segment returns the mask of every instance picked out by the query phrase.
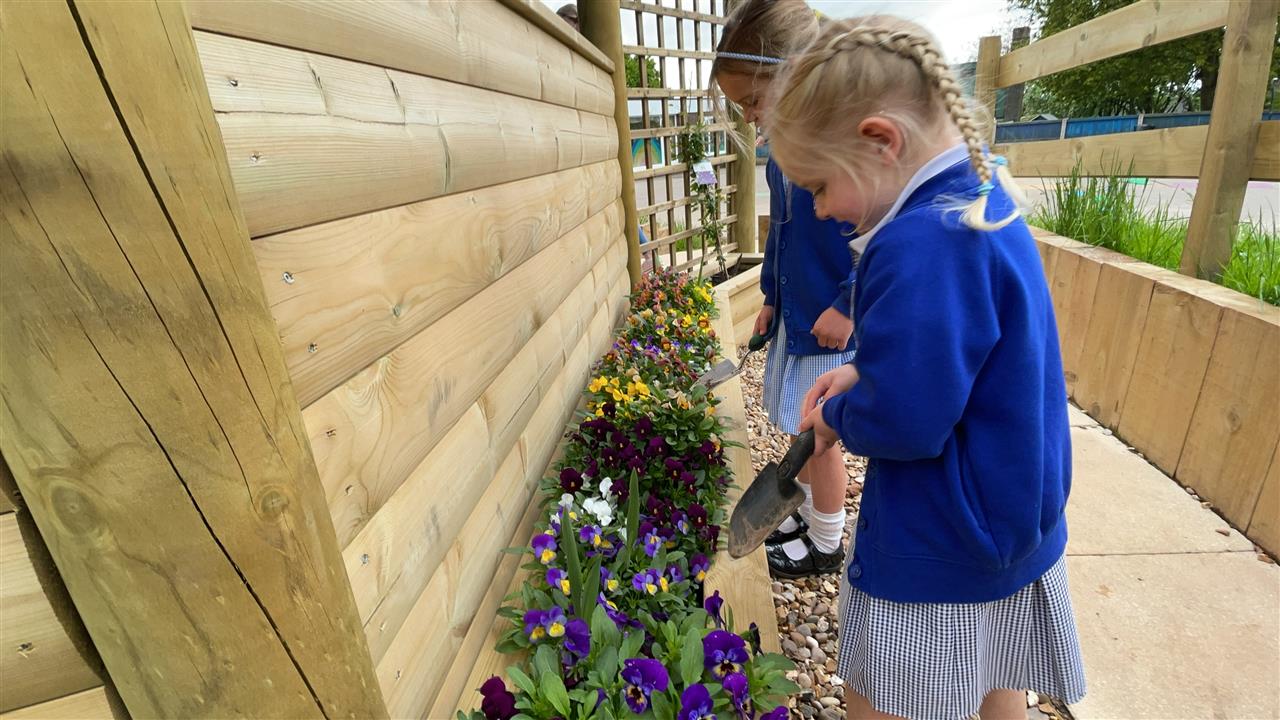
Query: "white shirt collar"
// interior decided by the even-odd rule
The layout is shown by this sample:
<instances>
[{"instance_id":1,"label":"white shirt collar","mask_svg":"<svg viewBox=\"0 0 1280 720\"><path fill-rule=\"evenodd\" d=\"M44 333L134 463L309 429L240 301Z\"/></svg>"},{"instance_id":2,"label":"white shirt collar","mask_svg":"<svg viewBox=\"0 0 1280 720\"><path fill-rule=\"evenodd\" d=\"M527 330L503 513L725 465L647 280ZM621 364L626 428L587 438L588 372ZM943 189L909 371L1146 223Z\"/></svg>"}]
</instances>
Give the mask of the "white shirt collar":
<instances>
[{"instance_id":1,"label":"white shirt collar","mask_svg":"<svg viewBox=\"0 0 1280 720\"><path fill-rule=\"evenodd\" d=\"M952 166L968 157L968 147L963 143L952 147L937 155L920 168L916 172L903 189L886 215L869 231L854 238L849 244L850 248L859 253L864 253L870 241L877 232L894 219L908 198L923 184Z\"/></svg>"}]
</instances>

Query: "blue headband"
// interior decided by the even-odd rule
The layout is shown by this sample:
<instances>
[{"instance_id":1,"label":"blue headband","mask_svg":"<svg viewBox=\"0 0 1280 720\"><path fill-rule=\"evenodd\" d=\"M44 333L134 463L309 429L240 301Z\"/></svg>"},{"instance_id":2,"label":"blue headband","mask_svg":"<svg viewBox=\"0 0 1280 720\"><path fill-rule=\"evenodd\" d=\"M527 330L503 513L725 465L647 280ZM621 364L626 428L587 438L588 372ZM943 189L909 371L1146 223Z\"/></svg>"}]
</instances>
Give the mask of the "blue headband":
<instances>
[{"instance_id":1,"label":"blue headband","mask_svg":"<svg viewBox=\"0 0 1280 720\"><path fill-rule=\"evenodd\" d=\"M717 58L737 60L750 61L770 65L782 64L784 59L760 55L733 52L721 51L716 53Z\"/></svg>"}]
</instances>

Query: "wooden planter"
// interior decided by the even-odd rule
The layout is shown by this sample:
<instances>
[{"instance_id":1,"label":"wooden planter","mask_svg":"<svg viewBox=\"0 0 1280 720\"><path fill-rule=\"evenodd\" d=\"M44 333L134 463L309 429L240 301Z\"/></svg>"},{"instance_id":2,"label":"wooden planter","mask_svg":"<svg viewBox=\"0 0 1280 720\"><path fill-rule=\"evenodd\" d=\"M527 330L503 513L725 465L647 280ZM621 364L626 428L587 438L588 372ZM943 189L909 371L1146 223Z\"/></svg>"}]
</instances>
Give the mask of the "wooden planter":
<instances>
[{"instance_id":1,"label":"wooden planter","mask_svg":"<svg viewBox=\"0 0 1280 720\"><path fill-rule=\"evenodd\" d=\"M1172 477L1211 503L1228 521L1273 554L1280 549L1280 309L1237 292L1044 231L1034 230L1054 300L1069 395L1078 405Z\"/></svg>"}]
</instances>

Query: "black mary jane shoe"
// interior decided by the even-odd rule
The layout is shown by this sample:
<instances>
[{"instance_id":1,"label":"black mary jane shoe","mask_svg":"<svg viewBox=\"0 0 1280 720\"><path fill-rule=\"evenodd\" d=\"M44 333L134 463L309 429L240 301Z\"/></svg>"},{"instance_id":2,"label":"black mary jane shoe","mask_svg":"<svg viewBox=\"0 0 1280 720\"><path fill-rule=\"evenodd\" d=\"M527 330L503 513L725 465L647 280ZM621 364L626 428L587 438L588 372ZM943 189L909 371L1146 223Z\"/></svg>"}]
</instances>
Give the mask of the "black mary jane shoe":
<instances>
[{"instance_id":1,"label":"black mary jane shoe","mask_svg":"<svg viewBox=\"0 0 1280 720\"><path fill-rule=\"evenodd\" d=\"M767 545L779 544L796 538L808 532L809 526L798 511L791 514L790 518L797 524L796 528L789 532L784 532L780 530L776 530L767 537L765 541Z\"/></svg>"},{"instance_id":2,"label":"black mary jane shoe","mask_svg":"<svg viewBox=\"0 0 1280 720\"><path fill-rule=\"evenodd\" d=\"M782 544L770 545L766 547L766 554L771 575L776 578L785 579L796 579L841 572L844 556L843 548L839 548L833 553L824 553L816 548L807 534L803 534L798 537L807 545L808 554L800 560L793 560L786 554Z\"/></svg>"}]
</instances>

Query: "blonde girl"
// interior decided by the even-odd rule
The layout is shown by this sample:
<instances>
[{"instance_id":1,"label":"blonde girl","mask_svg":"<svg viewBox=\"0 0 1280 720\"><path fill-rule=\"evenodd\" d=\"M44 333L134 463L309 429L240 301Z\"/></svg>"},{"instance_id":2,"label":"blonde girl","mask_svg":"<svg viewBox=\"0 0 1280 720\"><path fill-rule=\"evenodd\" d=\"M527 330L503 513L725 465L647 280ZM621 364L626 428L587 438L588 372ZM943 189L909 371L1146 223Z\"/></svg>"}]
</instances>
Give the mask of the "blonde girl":
<instances>
[{"instance_id":1,"label":"blonde girl","mask_svg":"<svg viewBox=\"0 0 1280 720\"><path fill-rule=\"evenodd\" d=\"M820 452L840 439L850 451L871 458L854 541L842 582L838 673L846 682L851 717L866 718L1024 718L1026 689L1075 702L1086 689L1063 559L1071 460L1064 381L1053 311L1038 253L1019 212L1016 189L1000 159L988 155L968 106L932 38L916 25L884 16L829 23L776 81L770 122L772 151L784 173L814 193L818 213L855 224L866 246L854 285L855 361L820 377L806 398L804 428L815 428Z\"/></svg>"},{"instance_id":2,"label":"blonde girl","mask_svg":"<svg viewBox=\"0 0 1280 720\"><path fill-rule=\"evenodd\" d=\"M854 355L849 343L853 328L850 314L852 261L846 224L815 217L812 195L788 182L771 160L765 170L770 189L770 232L766 242L761 278L764 305L755 323L755 333L771 338L764 380L763 403L773 424L792 437L799 433L803 396L820 375L849 361ZM726 22L711 75L727 99L739 106L745 119L768 130L768 91L785 57L805 46L819 31L819 17L801 0L748 0L740 4ZM843 566L842 536L847 518L843 503L848 479L840 454L833 453L811 459L798 477L807 495L803 506L768 539L767 553L770 570L775 577L796 578L840 571Z\"/></svg>"}]
</instances>

